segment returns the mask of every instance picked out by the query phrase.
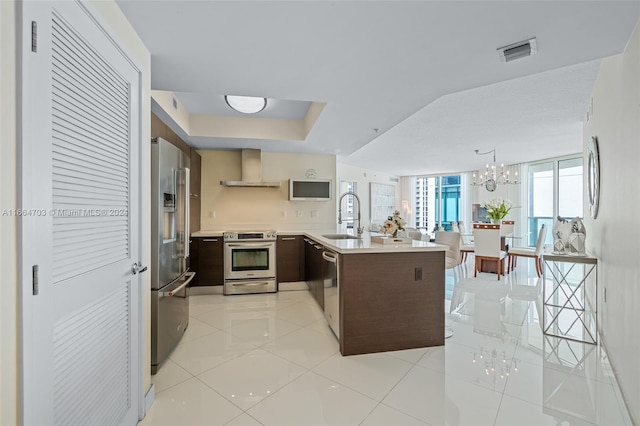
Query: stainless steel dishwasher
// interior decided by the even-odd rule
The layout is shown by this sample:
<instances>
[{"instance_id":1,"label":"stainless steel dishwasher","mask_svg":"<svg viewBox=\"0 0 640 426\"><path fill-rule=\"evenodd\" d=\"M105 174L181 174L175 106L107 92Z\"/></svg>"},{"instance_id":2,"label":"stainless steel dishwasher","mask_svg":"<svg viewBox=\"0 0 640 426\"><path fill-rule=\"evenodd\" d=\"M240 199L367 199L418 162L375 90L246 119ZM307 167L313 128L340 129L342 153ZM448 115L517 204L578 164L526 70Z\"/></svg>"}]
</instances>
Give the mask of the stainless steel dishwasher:
<instances>
[{"instance_id":1,"label":"stainless steel dishwasher","mask_svg":"<svg viewBox=\"0 0 640 426\"><path fill-rule=\"evenodd\" d=\"M339 294L339 267L340 259L337 253L330 251L323 251L322 256L325 261L323 266L324 304L324 315L331 329L338 339L340 338L340 317Z\"/></svg>"}]
</instances>

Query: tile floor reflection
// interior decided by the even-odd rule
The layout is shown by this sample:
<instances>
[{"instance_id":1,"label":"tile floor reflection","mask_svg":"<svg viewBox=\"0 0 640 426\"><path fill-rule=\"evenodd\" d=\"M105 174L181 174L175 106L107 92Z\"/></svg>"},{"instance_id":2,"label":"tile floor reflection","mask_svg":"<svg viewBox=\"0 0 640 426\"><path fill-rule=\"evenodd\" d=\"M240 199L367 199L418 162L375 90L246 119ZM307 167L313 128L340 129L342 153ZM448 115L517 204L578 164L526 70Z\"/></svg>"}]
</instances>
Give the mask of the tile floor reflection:
<instances>
[{"instance_id":1,"label":"tile floor reflection","mask_svg":"<svg viewBox=\"0 0 640 426\"><path fill-rule=\"evenodd\" d=\"M233 296L205 295L191 297L191 319L189 329L180 343L152 380L156 387L156 400L141 425L517 425L631 425L603 347L543 335L540 327L542 311L541 281L536 277L532 262L520 262L518 269L498 282L493 274L480 274L475 279L471 270L473 259L469 259L460 269L447 271L445 308L446 322L454 332L444 346L346 357L339 355L338 344L316 303L306 291L291 291L274 294Z\"/></svg>"}]
</instances>

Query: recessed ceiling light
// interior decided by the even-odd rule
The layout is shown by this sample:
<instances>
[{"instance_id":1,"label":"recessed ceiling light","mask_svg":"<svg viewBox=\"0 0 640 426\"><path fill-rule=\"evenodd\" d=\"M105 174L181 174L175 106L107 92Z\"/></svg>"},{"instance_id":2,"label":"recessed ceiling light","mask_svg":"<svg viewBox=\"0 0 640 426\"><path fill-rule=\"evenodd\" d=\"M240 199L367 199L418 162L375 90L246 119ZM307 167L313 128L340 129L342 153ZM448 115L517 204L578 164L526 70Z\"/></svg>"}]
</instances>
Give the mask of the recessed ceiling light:
<instances>
[{"instance_id":1,"label":"recessed ceiling light","mask_svg":"<svg viewBox=\"0 0 640 426\"><path fill-rule=\"evenodd\" d=\"M225 95L225 100L228 105L233 109L239 112L247 114L252 114L257 113L261 111L265 108L267 103L266 98L262 97L241 96L233 95Z\"/></svg>"}]
</instances>

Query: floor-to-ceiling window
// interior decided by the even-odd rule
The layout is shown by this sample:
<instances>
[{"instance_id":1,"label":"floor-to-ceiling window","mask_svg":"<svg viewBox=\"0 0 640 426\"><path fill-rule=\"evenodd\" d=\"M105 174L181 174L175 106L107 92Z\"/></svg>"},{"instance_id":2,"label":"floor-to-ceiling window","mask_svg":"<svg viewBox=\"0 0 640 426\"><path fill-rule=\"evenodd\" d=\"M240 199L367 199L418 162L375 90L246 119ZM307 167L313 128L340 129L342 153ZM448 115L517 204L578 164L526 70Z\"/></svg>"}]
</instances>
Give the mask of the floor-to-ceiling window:
<instances>
[{"instance_id":1,"label":"floor-to-ceiling window","mask_svg":"<svg viewBox=\"0 0 640 426\"><path fill-rule=\"evenodd\" d=\"M528 178L529 185L528 196L529 200L528 207L529 237L528 244L535 247L539 229L545 223L548 230L545 243L552 243L553 237L551 230L554 218L558 216L568 219L576 217L583 217L583 161L581 156L576 156L536 163L529 165Z\"/></svg>"},{"instance_id":2,"label":"floor-to-ceiling window","mask_svg":"<svg viewBox=\"0 0 640 426\"><path fill-rule=\"evenodd\" d=\"M414 220L416 229L425 229L428 233L438 226L450 231L452 222L457 222L461 220L461 194L462 188L460 175L448 175L442 176L420 177L416 179L415 204L415 211Z\"/></svg>"}]
</instances>

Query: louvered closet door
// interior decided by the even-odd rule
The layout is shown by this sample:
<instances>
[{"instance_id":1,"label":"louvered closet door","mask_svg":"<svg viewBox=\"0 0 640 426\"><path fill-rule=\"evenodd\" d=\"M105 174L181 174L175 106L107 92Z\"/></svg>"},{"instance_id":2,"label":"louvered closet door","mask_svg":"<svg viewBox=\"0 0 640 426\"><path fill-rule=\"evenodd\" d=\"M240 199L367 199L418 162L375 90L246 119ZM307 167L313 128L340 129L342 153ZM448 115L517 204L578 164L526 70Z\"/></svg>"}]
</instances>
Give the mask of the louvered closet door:
<instances>
[{"instance_id":1,"label":"louvered closet door","mask_svg":"<svg viewBox=\"0 0 640 426\"><path fill-rule=\"evenodd\" d=\"M139 260L139 191L140 95L139 72L85 7L75 2L27 2L23 4L22 88L21 97L23 103L22 207L33 210L22 216L21 268L23 297L22 308L24 423L28 424L85 425L135 424L138 418L140 293L139 275L132 274L132 264ZM32 46L32 32L37 26L37 45Z\"/></svg>"}]
</instances>

